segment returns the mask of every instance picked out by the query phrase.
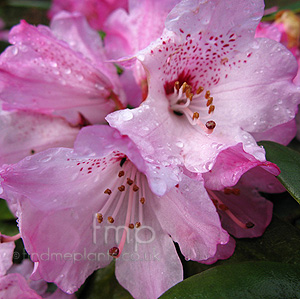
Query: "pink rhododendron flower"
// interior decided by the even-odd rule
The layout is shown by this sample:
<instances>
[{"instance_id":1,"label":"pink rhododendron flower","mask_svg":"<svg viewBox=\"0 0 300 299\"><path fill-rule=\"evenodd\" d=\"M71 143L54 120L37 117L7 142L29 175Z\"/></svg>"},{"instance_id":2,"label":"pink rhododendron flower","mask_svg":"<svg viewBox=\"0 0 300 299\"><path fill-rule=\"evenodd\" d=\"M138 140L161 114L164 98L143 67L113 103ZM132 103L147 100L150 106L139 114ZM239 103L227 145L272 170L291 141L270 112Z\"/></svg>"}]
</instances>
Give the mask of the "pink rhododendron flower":
<instances>
[{"instance_id":1,"label":"pink rhododendron flower","mask_svg":"<svg viewBox=\"0 0 300 299\"><path fill-rule=\"evenodd\" d=\"M178 243L182 253L187 259L208 262L212 259L226 258L233 253L234 243L226 244L229 240L229 236L221 227L217 212L204 187L202 179L194 180L185 175L177 186L164 195L155 175L155 170L159 172L159 168L142 158L137 148L127 136L121 136L119 132L108 126L89 126L81 130L76 141L74 150L62 148L53 149L31 156L14 165L5 166L1 172L3 195L8 201L17 199L19 207L19 226L26 249L37 266L31 278L54 282L63 290L69 293L74 292L94 270L108 265L111 261L111 256L116 257L116 276L122 286L128 289L135 298L156 298L170 287L182 280L182 267L174 246L173 241ZM58 253L70 258L51 258L51 254ZM171 176L167 167L162 167L166 175ZM50 254L49 260L42 258L42 254Z\"/></svg>"},{"instance_id":2,"label":"pink rhododendron flower","mask_svg":"<svg viewBox=\"0 0 300 299\"><path fill-rule=\"evenodd\" d=\"M79 0L81 1L75 0L52 0L52 6L48 14L51 19L54 15L63 10L71 12L79 12L84 15L87 19L91 27L97 30L103 29L103 25L108 16L116 9L121 8L128 9L128 0Z\"/></svg>"},{"instance_id":3,"label":"pink rhododendron flower","mask_svg":"<svg viewBox=\"0 0 300 299\"><path fill-rule=\"evenodd\" d=\"M282 45L271 40L254 38L255 29L263 13L263 1L229 1L214 1L204 2L196 0L192 1L183 1L172 10L167 19L164 34L157 41L135 56L143 65L148 75L149 89L148 98L139 108L114 112L106 117L111 126L118 128L122 134L128 135L136 143L145 159L166 165L176 164L185 166L191 172L206 173L212 170L219 154L228 148L240 146L240 150L259 163L265 163L272 173L273 165L266 163L264 149L258 146L253 134L262 134L276 127L284 134L285 124L290 122L295 116L296 108L299 101L299 91L292 82L297 72L297 64L290 52ZM239 180L236 176L228 186L233 185ZM234 174L239 171L232 167ZM234 12L228 6L235 7ZM214 183L219 184L215 176Z\"/></svg>"},{"instance_id":4,"label":"pink rhododendron flower","mask_svg":"<svg viewBox=\"0 0 300 299\"><path fill-rule=\"evenodd\" d=\"M84 18L78 14L70 14L65 12L56 16L52 21L50 28L43 26L34 27L23 21L11 30L9 39L13 46L8 47L2 54L0 58L0 97L3 102L3 109L23 109L63 116L70 122L74 124L79 123L82 115L91 123L103 122L106 114L114 110L116 106L122 107L123 95L115 68L111 63L105 62L106 58L102 43L98 33L90 28Z\"/></svg>"},{"instance_id":5,"label":"pink rhododendron flower","mask_svg":"<svg viewBox=\"0 0 300 299\"><path fill-rule=\"evenodd\" d=\"M9 268L12 266L12 259L15 246L14 239L14 238L0 234L0 277L4 276Z\"/></svg>"}]
</instances>

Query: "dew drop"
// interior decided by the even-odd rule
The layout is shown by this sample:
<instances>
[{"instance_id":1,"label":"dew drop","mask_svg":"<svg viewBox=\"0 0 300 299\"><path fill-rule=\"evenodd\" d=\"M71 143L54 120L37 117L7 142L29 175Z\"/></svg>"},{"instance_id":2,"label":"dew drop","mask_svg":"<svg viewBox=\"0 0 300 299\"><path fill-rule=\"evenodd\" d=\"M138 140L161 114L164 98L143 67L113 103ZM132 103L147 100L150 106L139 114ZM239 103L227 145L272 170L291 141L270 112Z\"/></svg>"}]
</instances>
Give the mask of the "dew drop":
<instances>
[{"instance_id":1,"label":"dew drop","mask_svg":"<svg viewBox=\"0 0 300 299\"><path fill-rule=\"evenodd\" d=\"M15 57L18 53L18 48L13 46L12 48L11 46L11 52Z\"/></svg>"},{"instance_id":2,"label":"dew drop","mask_svg":"<svg viewBox=\"0 0 300 299\"><path fill-rule=\"evenodd\" d=\"M53 158L51 156L47 156L43 158L39 161L43 162L47 162L51 160Z\"/></svg>"},{"instance_id":3,"label":"dew drop","mask_svg":"<svg viewBox=\"0 0 300 299\"><path fill-rule=\"evenodd\" d=\"M56 68L57 67L57 63L52 61L51 60L50 65L51 67Z\"/></svg>"},{"instance_id":4,"label":"dew drop","mask_svg":"<svg viewBox=\"0 0 300 299\"><path fill-rule=\"evenodd\" d=\"M176 146L180 148L183 148L184 145L182 141L178 141L177 143L176 141Z\"/></svg>"},{"instance_id":5,"label":"dew drop","mask_svg":"<svg viewBox=\"0 0 300 299\"><path fill-rule=\"evenodd\" d=\"M122 117L124 121L128 121L132 119L133 117L133 115L131 111L127 109L128 110L124 110L122 114Z\"/></svg>"},{"instance_id":6,"label":"dew drop","mask_svg":"<svg viewBox=\"0 0 300 299\"><path fill-rule=\"evenodd\" d=\"M77 74L76 77L78 80L78 81L82 81L84 79L83 75L79 74Z\"/></svg>"}]
</instances>

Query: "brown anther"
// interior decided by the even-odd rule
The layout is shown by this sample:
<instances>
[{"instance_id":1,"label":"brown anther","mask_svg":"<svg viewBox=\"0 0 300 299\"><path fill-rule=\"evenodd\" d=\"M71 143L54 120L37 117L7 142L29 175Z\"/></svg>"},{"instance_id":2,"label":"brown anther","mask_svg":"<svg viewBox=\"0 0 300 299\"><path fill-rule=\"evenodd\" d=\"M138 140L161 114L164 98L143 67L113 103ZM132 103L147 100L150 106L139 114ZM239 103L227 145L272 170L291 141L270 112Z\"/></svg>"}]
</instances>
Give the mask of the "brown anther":
<instances>
[{"instance_id":1,"label":"brown anther","mask_svg":"<svg viewBox=\"0 0 300 299\"><path fill-rule=\"evenodd\" d=\"M232 189L228 188L224 188L224 194L229 195L232 193Z\"/></svg>"},{"instance_id":2,"label":"brown anther","mask_svg":"<svg viewBox=\"0 0 300 299\"><path fill-rule=\"evenodd\" d=\"M184 94L186 90L188 86L189 85L185 82L184 82L181 87L182 87L182 91Z\"/></svg>"},{"instance_id":3,"label":"brown anther","mask_svg":"<svg viewBox=\"0 0 300 299\"><path fill-rule=\"evenodd\" d=\"M198 112L194 112L193 115L192 119L195 120L193 119L198 119L199 117L199 113Z\"/></svg>"},{"instance_id":4,"label":"brown anther","mask_svg":"<svg viewBox=\"0 0 300 299\"><path fill-rule=\"evenodd\" d=\"M119 248L117 247L111 247L113 248L109 249L109 255L113 257L117 257L119 254Z\"/></svg>"},{"instance_id":5,"label":"brown anther","mask_svg":"<svg viewBox=\"0 0 300 299\"><path fill-rule=\"evenodd\" d=\"M118 187L118 190L121 192L125 191L125 187L126 186L122 185Z\"/></svg>"},{"instance_id":6,"label":"brown anther","mask_svg":"<svg viewBox=\"0 0 300 299\"><path fill-rule=\"evenodd\" d=\"M210 97L207 101L206 105L207 107L211 105L213 101L213 97Z\"/></svg>"},{"instance_id":7,"label":"brown anther","mask_svg":"<svg viewBox=\"0 0 300 299\"><path fill-rule=\"evenodd\" d=\"M190 101L192 101L194 94L192 93L190 93L188 97Z\"/></svg>"},{"instance_id":8,"label":"brown anther","mask_svg":"<svg viewBox=\"0 0 300 299\"><path fill-rule=\"evenodd\" d=\"M196 94L199 94L205 89L201 86L197 89Z\"/></svg>"},{"instance_id":9,"label":"brown anther","mask_svg":"<svg viewBox=\"0 0 300 299\"><path fill-rule=\"evenodd\" d=\"M96 215L98 223L102 223L103 219L103 215L99 213L96 214Z\"/></svg>"},{"instance_id":10,"label":"brown anther","mask_svg":"<svg viewBox=\"0 0 300 299\"><path fill-rule=\"evenodd\" d=\"M145 202L145 198L143 196L140 200L141 204L144 204Z\"/></svg>"},{"instance_id":11,"label":"brown anther","mask_svg":"<svg viewBox=\"0 0 300 299\"><path fill-rule=\"evenodd\" d=\"M248 228L249 229L254 227L255 225L255 224L251 222L247 222L246 224L246 228Z\"/></svg>"},{"instance_id":12,"label":"brown anther","mask_svg":"<svg viewBox=\"0 0 300 299\"><path fill-rule=\"evenodd\" d=\"M220 204L219 207L220 210L225 211L229 209L225 204Z\"/></svg>"},{"instance_id":13,"label":"brown anther","mask_svg":"<svg viewBox=\"0 0 300 299\"><path fill-rule=\"evenodd\" d=\"M136 192L139 190L139 187L136 185L133 186L133 191Z\"/></svg>"},{"instance_id":14,"label":"brown anther","mask_svg":"<svg viewBox=\"0 0 300 299\"><path fill-rule=\"evenodd\" d=\"M233 188L232 191L233 194L236 195L240 195L240 189L236 188Z\"/></svg>"},{"instance_id":15,"label":"brown anther","mask_svg":"<svg viewBox=\"0 0 300 299\"><path fill-rule=\"evenodd\" d=\"M123 175L125 174L124 171L120 171L118 174L119 177L125 176Z\"/></svg>"},{"instance_id":16,"label":"brown anther","mask_svg":"<svg viewBox=\"0 0 300 299\"><path fill-rule=\"evenodd\" d=\"M108 222L110 223L114 223L114 218L110 216L108 218Z\"/></svg>"},{"instance_id":17,"label":"brown anther","mask_svg":"<svg viewBox=\"0 0 300 299\"><path fill-rule=\"evenodd\" d=\"M175 87L178 92L180 88L180 83L181 82L177 81L174 83L174 87Z\"/></svg>"},{"instance_id":18,"label":"brown anther","mask_svg":"<svg viewBox=\"0 0 300 299\"><path fill-rule=\"evenodd\" d=\"M130 229L134 229L134 224L132 223L130 223L129 226Z\"/></svg>"},{"instance_id":19,"label":"brown anther","mask_svg":"<svg viewBox=\"0 0 300 299\"><path fill-rule=\"evenodd\" d=\"M228 58L226 57L221 59L221 64L225 65L226 62L228 62Z\"/></svg>"},{"instance_id":20,"label":"brown anther","mask_svg":"<svg viewBox=\"0 0 300 299\"><path fill-rule=\"evenodd\" d=\"M209 108L208 114L209 113L210 114L215 110L215 106L214 105L210 105Z\"/></svg>"},{"instance_id":21,"label":"brown anther","mask_svg":"<svg viewBox=\"0 0 300 299\"><path fill-rule=\"evenodd\" d=\"M205 98L208 99L210 98L210 91L208 91L210 90L206 91Z\"/></svg>"},{"instance_id":22,"label":"brown anther","mask_svg":"<svg viewBox=\"0 0 300 299\"><path fill-rule=\"evenodd\" d=\"M141 224L140 222L136 222L135 227L138 228L142 225Z\"/></svg>"},{"instance_id":23,"label":"brown anther","mask_svg":"<svg viewBox=\"0 0 300 299\"><path fill-rule=\"evenodd\" d=\"M133 184L133 180L129 178L127 178L127 184L131 186Z\"/></svg>"},{"instance_id":24,"label":"brown anther","mask_svg":"<svg viewBox=\"0 0 300 299\"><path fill-rule=\"evenodd\" d=\"M113 192L109 189L107 189L104 191L104 193L109 195Z\"/></svg>"},{"instance_id":25,"label":"brown anther","mask_svg":"<svg viewBox=\"0 0 300 299\"><path fill-rule=\"evenodd\" d=\"M215 122L211 120L212 121L207 121L205 125L207 129L212 130L216 127L216 123Z\"/></svg>"}]
</instances>

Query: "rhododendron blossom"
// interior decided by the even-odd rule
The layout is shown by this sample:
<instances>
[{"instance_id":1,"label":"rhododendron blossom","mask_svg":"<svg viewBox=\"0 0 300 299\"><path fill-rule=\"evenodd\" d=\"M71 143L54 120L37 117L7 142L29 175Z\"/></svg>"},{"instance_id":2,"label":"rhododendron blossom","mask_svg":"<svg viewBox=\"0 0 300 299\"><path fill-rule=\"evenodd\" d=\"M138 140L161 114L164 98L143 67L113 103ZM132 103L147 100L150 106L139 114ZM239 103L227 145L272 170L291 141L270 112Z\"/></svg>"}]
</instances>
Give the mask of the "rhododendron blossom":
<instances>
[{"instance_id":1,"label":"rhododendron blossom","mask_svg":"<svg viewBox=\"0 0 300 299\"><path fill-rule=\"evenodd\" d=\"M0 57L0 98L3 102L3 109L22 109L64 116L70 123L77 124L81 119L81 114L91 123L103 122L106 115L117 107L122 108L123 95L114 65L106 62L106 58L101 39L97 32L91 29L82 15L63 12L53 19L50 28L43 26L34 27L23 21L11 30L9 41L14 45L7 48Z\"/></svg>"},{"instance_id":2,"label":"rhododendron blossom","mask_svg":"<svg viewBox=\"0 0 300 299\"><path fill-rule=\"evenodd\" d=\"M182 267L174 246L173 241L177 242L184 256L188 259L207 262L216 255L220 258L226 258L232 254L232 245L224 252L218 252L229 241L229 236L221 227L217 212L204 187L201 178L195 181L184 175L180 184L162 196L156 196L162 192L153 181L151 163L143 160L137 148L127 136L122 136L115 130L107 126L91 126L81 130L76 141L74 150L62 148L52 149L29 157L14 165L5 166L1 172L3 195L7 200L17 200L20 230L26 249L37 266L31 278L55 282L63 290L69 293L74 292L95 269L108 265L111 261L111 256L116 258L116 277L123 286L128 289L135 298L144 298L146 293L148 298L155 298L182 279ZM51 259L46 260L40 257L47 252L67 254L69 253L89 254L95 258L77 260ZM132 254L149 257L132 260Z\"/></svg>"},{"instance_id":3,"label":"rhododendron blossom","mask_svg":"<svg viewBox=\"0 0 300 299\"><path fill-rule=\"evenodd\" d=\"M128 0L79 0L81 1L75 0L53 0L51 9L48 14L50 18L52 18L61 11L78 12L84 15L87 19L91 27L97 30L103 29L103 25L108 16L116 9L121 8L128 9Z\"/></svg>"},{"instance_id":4,"label":"rhododendron blossom","mask_svg":"<svg viewBox=\"0 0 300 299\"><path fill-rule=\"evenodd\" d=\"M164 165L175 164L184 165L189 171L204 173L209 172L214 166L217 156L226 149L241 144L240 151L251 155L260 162L265 163L264 149L258 146L252 134L263 133L275 127L289 122L294 118L299 97L299 91L292 82L297 72L297 64L290 52L282 45L271 40L254 38L255 29L263 13L263 1L183 1L172 10L166 21L166 28L161 38L144 50L140 51L132 61L139 60L143 65L148 75L149 93L145 102L137 109L117 111L106 117L110 125L119 129L121 133L130 136L140 149L144 159L158 161ZM235 177L231 185L238 181ZM228 8L234 6L234 11Z\"/></svg>"}]
</instances>

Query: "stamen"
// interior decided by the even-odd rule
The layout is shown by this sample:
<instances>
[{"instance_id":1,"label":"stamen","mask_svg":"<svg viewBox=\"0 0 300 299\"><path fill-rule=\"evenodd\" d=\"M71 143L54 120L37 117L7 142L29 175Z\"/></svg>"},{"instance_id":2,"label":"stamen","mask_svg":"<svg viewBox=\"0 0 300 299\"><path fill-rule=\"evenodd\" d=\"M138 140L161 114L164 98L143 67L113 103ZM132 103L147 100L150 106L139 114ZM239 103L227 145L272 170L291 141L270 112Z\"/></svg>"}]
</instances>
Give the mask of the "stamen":
<instances>
[{"instance_id":1,"label":"stamen","mask_svg":"<svg viewBox=\"0 0 300 299\"><path fill-rule=\"evenodd\" d=\"M194 112L192 119L195 120L193 119L198 119L199 117L199 113L198 112Z\"/></svg>"},{"instance_id":2,"label":"stamen","mask_svg":"<svg viewBox=\"0 0 300 299\"><path fill-rule=\"evenodd\" d=\"M124 171L123 170L119 172L118 175L120 177L124 176Z\"/></svg>"},{"instance_id":3,"label":"stamen","mask_svg":"<svg viewBox=\"0 0 300 299\"><path fill-rule=\"evenodd\" d=\"M110 224L114 223L114 218L111 216L108 217L108 222L112 223Z\"/></svg>"},{"instance_id":4,"label":"stamen","mask_svg":"<svg viewBox=\"0 0 300 299\"><path fill-rule=\"evenodd\" d=\"M226 213L231 219L233 221L240 227L245 229L249 229L254 227L256 225L251 222L244 223L237 218L229 209L216 195L213 191L207 189L207 191L211 198L213 198L213 201L217 208Z\"/></svg>"},{"instance_id":5,"label":"stamen","mask_svg":"<svg viewBox=\"0 0 300 299\"><path fill-rule=\"evenodd\" d=\"M104 193L109 195L113 192L109 189L107 189L104 191Z\"/></svg>"},{"instance_id":6,"label":"stamen","mask_svg":"<svg viewBox=\"0 0 300 299\"><path fill-rule=\"evenodd\" d=\"M215 110L215 106L214 105L210 105L208 113L210 114Z\"/></svg>"},{"instance_id":7,"label":"stamen","mask_svg":"<svg viewBox=\"0 0 300 299\"><path fill-rule=\"evenodd\" d=\"M206 91L205 98L208 99L210 98L210 91L208 91L210 90Z\"/></svg>"},{"instance_id":8,"label":"stamen","mask_svg":"<svg viewBox=\"0 0 300 299\"><path fill-rule=\"evenodd\" d=\"M140 222L136 222L135 227L138 228L142 225L141 224Z\"/></svg>"},{"instance_id":9,"label":"stamen","mask_svg":"<svg viewBox=\"0 0 300 299\"><path fill-rule=\"evenodd\" d=\"M185 82L184 82L181 87L182 88L182 92L185 93L186 90L189 85Z\"/></svg>"},{"instance_id":10,"label":"stamen","mask_svg":"<svg viewBox=\"0 0 300 299\"><path fill-rule=\"evenodd\" d=\"M131 186L133 184L133 180L129 178L127 178L127 184Z\"/></svg>"},{"instance_id":11,"label":"stamen","mask_svg":"<svg viewBox=\"0 0 300 299\"><path fill-rule=\"evenodd\" d=\"M197 89L196 93L197 95L201 93L204 89L205 88L201 86Z\"/></svg>"},{"instance_id":12,"label":"stamen","mask_svg":"<svg viewBox=\"0 0 300 299\"><path fill-rule=\"evenodd\" d=\"M207 129L212 130L216 127L216 123L214 121L210 120L211 121L207 121L205 125Z\"/></svg>"},{"instance_id":13,"label":"stamen","mask_svg":"<svg viewBox=\"0 0 300 299\"><path fill-rule=\"evenodd\" d=\"M130 229L134 229L134 224L132 223L130 223L129 226Z\"/></svg>"},{"instance_id":14,"label":"stamen","mask_svg":"<svg viewBox=\"0 0 300 299\"><path fill-rule=\"evenodd\" d=\"M103 221L103 215L100 213L98 213L96 214L98 223L102 223Z\"/></svg>"},{"instance_id":15,"label":"stamen","mask_svg":"<svg viewBox=\"0 0 300 299\"><path fill-rule=\"evenodd\" d=\"M125 191L125 187L126 186L122 185L118 187L118 190L121 192Z\"/></svg>"},{"instance_id":16,"label":"stamen","mask_svg":"<svg viewBox=\"0 0 300 299\"><path fill-rule=\"evenodd\" d=\"M144 204L145 202L145 198L143 196L140 200L141 204Z\"/></svg>"},{"instance_id":17,"label":"stamen","mask_svg":"<svg viewBox=\"0 0 300 299\"><path fill-rule=\"evenodd\" d=\"M133 186L133 191L136 192L139 190L139 187L136 185Z\"/></svg>"},{"instance_id":18,"label":"stamen","mask_svg":"<svg viewBox=\"0 0 300 299\"><path fill-rule=\"evenodd\" d=\"M178 92L180 88L180 82L178 81L177 80L174 84L174 86L177 91Z\"/></svg>"},{"instance_id":19,"label":"stamen","mask_svg":"<svg viewBox=\"0 0 300 299\"><path fill-rule=\"evenodd\" d=\"M109 249L109 255L113 257L118 257L119 253L119 248L117 247L111 247L113 248Z\"/></svg>"},{"instance_id":20,"label":"stamen","mask_svg":"<svg viewBox=\"0 0 300 299\"><path fill-rule=\"evenodd\" d=\"M207 101L206 105L207 107L211 105L213 101L213 97L209 97L209 99Z\"/></svg>"}]
</instances>

